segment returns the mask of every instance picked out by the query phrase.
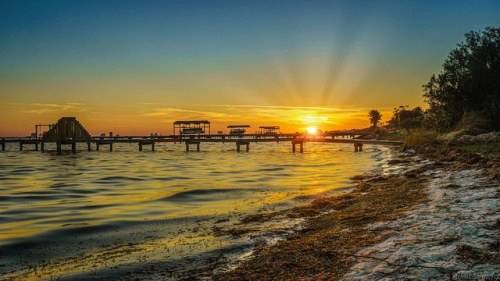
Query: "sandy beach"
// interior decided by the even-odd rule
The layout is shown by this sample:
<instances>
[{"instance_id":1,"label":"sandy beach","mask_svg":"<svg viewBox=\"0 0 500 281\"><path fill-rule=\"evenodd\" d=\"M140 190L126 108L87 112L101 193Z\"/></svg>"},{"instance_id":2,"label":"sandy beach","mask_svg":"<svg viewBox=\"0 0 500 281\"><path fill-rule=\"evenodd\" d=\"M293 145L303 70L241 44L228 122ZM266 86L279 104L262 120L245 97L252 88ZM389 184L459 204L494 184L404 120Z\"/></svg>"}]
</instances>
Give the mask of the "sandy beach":
<instances>
[{"instance_id":1,"label":"sandy beach","mask_svg":"<svg viewBox=\"0 0 500 281\"><path fill-rule=\"evenodd\" d=\"M214 280L499 280L498 233L498 209L500 184L498 178L498 157L451 150L438 150L427 148L418 153L412 150L400 153L396 159L387 161L382 173L371 173L352 178L358 185L353 191L337 196L319 199L309 205L288 210L285 215L292 218L307 218L301 228L286 239L271 245L260 245L235 269L216 273ZM262 222L284 214L281 212L250 218L244 222L250 225L256 221ZM209 271L207 277L214 273Z\"/></svg>"}]
</instances>

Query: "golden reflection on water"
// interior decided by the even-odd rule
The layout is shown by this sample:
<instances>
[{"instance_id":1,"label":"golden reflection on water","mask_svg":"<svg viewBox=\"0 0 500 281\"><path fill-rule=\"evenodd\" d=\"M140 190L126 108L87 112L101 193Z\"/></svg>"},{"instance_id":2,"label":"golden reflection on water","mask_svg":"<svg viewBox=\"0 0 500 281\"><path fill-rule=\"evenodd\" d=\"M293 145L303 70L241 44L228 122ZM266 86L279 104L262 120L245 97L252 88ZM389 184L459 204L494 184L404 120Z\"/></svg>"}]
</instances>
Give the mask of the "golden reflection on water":
<instances>
[{"instance_id":1,"label":"golden reflection on water","mask_svg":"<svg viewBox=\"0 0 500 281\"><path fill-rule=\"evenodd\" d=\"M349 178L374 168L378 160L390 153L387 148L366 147L363 153L354 153L351 145L306 143L305 154L291 154L289 143L251 144L249 153L236 153L232 144L202 144L202 152L184 153L182 145L159 144L156 152L138 152L135 145L117 145L112 153L106 151L59 155L51 153L8 151L0 164L0 192L0 266L0 274L18 279L22 276L29 281L49 276L59 277L71 274L98 274L102 270L112 270L134 263L149 263L197 255L209 251L248 242L248 237L234 238L214 235L214 227L227 227L237 223L242 216L286 208L305 203L311 199L351 185ZM8 255L11 243L22 243L27 241L33 244L25 249ZM23 261L24 250L31 253L29 261ZM6 267L10 273L4 272Z\"/></svg>"}]
</instances>

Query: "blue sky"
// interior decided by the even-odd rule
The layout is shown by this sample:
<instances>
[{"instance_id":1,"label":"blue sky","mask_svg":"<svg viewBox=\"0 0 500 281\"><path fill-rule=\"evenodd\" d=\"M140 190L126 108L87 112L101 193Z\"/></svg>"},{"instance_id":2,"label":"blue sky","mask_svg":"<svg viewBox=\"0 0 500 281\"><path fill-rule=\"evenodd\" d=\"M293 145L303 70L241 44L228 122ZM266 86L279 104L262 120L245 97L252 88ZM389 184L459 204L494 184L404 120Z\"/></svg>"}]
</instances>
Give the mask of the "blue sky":
<instances>
[{"instance_id":1,"label":"blue sky","mask_svg":"<svg viewBox=\"0 0 500 281\"><path fill-rule=\"evenodd\" d=\"M146 103L168 103L182 109L191 109L194 102L205 104L247 104L285 106L320 106L336 108L391 108L402 103L419 105L423 103L420 87L432 73L437 72L448 52L471 30L481 30L488 26L500 26L500 1L221 1L2 1L0 5L0 97L1 106L14 112L17 107L4 105L10 103L81 103L96 107L111 104L124 108L137 102L135 97L141 95ZM30 121L41 117L33 115Z\"/></svg>"}]
</instances>

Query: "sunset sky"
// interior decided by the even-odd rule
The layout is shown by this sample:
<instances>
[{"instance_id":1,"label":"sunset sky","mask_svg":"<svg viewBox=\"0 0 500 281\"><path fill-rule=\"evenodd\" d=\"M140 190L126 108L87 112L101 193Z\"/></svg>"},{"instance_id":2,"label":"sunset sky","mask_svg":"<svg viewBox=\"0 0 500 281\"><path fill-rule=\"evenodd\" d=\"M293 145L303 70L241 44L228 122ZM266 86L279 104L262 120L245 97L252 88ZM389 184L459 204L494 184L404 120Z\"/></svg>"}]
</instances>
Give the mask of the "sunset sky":
<instances>
[{"instance_id":1,"label":"sunset sky","mask_svg":"<svg viewBox=\"0 0 500 281\"><path fill-rule=\"evenodd\" d=\"M251 124L251 132L261 125L281 125L282 131L293 132L312 126L327 130L369 126L367 112L371 109L380 109L386 122L393 108L402 104L411 106L424 105L421 88L433 72L438 72L444 59L469 30L481 30L488 26L500 26L500 1L185 1L0 1L0 136L23 136L33 132L35 123L53 123L61 116L76 116L93 135L111 131L120 134L171 133L172 122L176 120L207 119L213 122L212 131L220 130L230 124Z\"/></svg>"}]
</instances>

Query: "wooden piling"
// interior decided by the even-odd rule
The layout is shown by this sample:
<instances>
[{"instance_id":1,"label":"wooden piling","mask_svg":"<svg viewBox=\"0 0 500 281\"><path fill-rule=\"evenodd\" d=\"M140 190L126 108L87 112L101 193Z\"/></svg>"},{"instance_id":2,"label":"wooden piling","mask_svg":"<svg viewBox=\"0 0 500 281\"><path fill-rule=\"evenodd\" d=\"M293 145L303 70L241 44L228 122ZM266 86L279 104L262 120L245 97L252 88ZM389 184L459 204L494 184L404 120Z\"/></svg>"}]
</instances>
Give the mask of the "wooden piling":
<instances>
[{"instance_id":1,"label":"wooden piling","mask_svg":"<svg viewBox=\"0 0 500 281\"><path fill-rule=\"evenodd\" d=\"M199 141L195 142L186 141L185 143L186 147L186 152L189 152L190 150L190 144L196 144L197 148L197 152L201 151L200 150L200 143Z\"/></svg>"},{"instance_id":2,"label":"wooden piling","mask_svg":"<svg viewBox=\"0 0 500 281\"><path fill-rule=\"evenodd\" d=\"M362 150L363 145L364 144L355 142L354 144L355 152L361 152Z\"/></svg>"},{"instance_id":3,"label":"wooden piling","mask_svg":"<svg viewBox=\"0 0 500 281\"><path fill-rule=\"evenodd\" d=\"M292 140L292 152L295 153L296 151L296 144L299 144L300 148L300 153L303 153L303 149L304 139L300 138L296 138Z\"/></svg>"},{"instance_id":4,"label":"wooden piling","mask_svg":"<svg viewBox=\"0 0 500 281\"><path fill-rule=\"evenodd\" d=\"M2 151L5 151L5 142L1 142L1 147Z\"/></svg>"},{"instance_id":5,"label":"wooden piling","mask_svg":"<svg viewBox=\"0 0 500 281\"><path fill-rule=\"evenodd\" d=\"M56 144L57 152L61 152L61 142L56 142Z\"/></svg>"},{"instance_id":6,"label":"wooden piling","mask_svg":"<svg viewBox=\"0 0 500 281\"><path fill-rule=\"evenodd\" d=\"M239 152L241 151L241 145L245 145L246 147L245 151L248 152L249 152L249 147L250 141L237 141L236 144L236 151Z\"/></svg>"},{"instance_id":7,"label":"wooden piling","mask_svg":"<svg viewBox=\"0 0 500 281\"><path fill-rule=\"evenodd\" d=\"M38 151L38 143L35 143L35 151Z\"/></svg>"},{"instance_id":8,"label":"wooden piling","mask_svg":"<svg viewBox=\"0 0 500 281\"><path fill-rule=\"evenodd\" d=\"M91 142L87 142L87 145L88 151L91 151Z\"/></svg>"},{"instance_id":9,"label":"wooden piling","mask_svg":"<svg viewBox=\"0 0 500 281\"><path fill-rule=\"evenodd\" d=\"M72 152L75 153L76 153L76 142L72 142L71 144L72 148Z\"/></svg>"},{"instance_id":10,"label":"wooden piling","mask_svg":"<svg viewBox=\"0 0 500 281\"><path fill-rule=\"evenodd\" d=\"M100 145L99 142L96 142L96 151L100 151L99 150Z\"/></svg>"},{"instance_id":11,"label":"wooden piling","mask_svg":"<svg viewBox=\"0 0 500 281\"><path fill-rule=\"evenodd\" d=\"M44 145L45 147L45 142L42 141L40 144L41 152L44 152L44 147L45 149Z\"/></svg>"},{"instance_id":12,"label":"wooden piling","mask_svg":"<svg viewBox=\"0 0 500 281\"><path fill-rule=\"evenodd\" d=\"M22 151L23 151L23 143L21 140L19 143L19 150Z\"/></svg>"},{"instance_id":13,"label":"wooden piling","mask_svg":"<svg viewBox=\"0 0 500 281\"><path fill-rule=\"evenodd\" d=\"M140 142L138 143L139 149L139 151L143 151L142 142Z\"/></svg>"}]
</instances>

